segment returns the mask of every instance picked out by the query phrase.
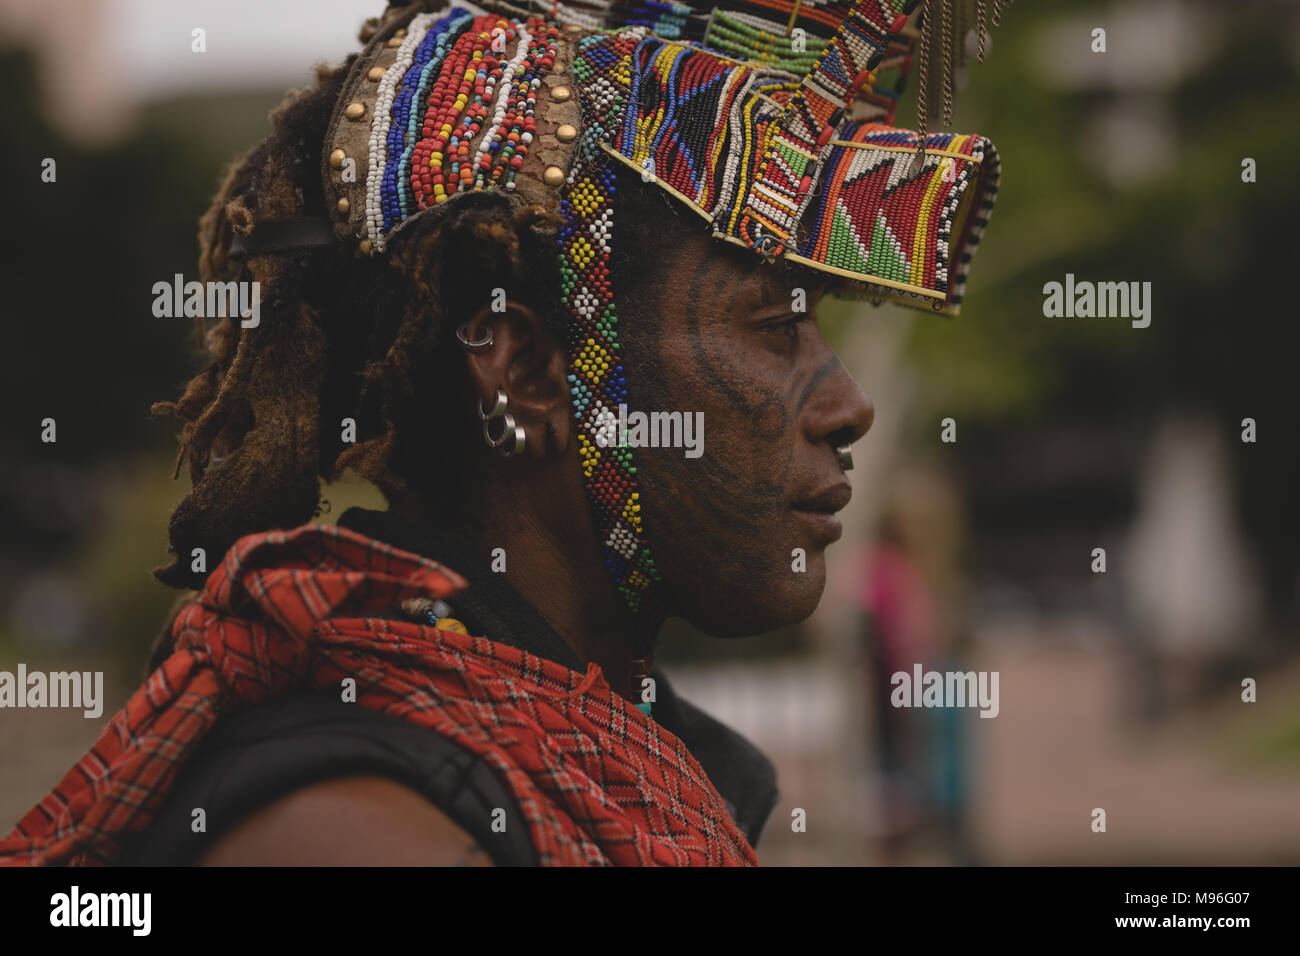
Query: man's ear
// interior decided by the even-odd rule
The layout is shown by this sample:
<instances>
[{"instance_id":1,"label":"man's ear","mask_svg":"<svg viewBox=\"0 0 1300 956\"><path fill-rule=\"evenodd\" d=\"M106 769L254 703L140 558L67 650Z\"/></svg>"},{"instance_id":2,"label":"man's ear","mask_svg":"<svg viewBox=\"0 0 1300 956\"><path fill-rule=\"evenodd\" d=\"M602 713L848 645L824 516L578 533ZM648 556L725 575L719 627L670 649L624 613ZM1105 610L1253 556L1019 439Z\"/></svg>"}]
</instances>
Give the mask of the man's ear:
<instances>
[{"instance_id":1,"label":"man's ear","mask_svg":"<svg viewBox=\"0 0 1300 956\"><path fill-rule=\"evenodd\" d=\"M467 365L476 396L490 409L495 403L498 388L504 389L507 399L507 410L525 430L527 454L540 457L566 446L574 435L567 378L568 364L566 350L539 314L529 306L512 300L482 306L465 325L465 338L477 343L491 336L491 345L466 351Z\"/></svg>"}]
</instances>

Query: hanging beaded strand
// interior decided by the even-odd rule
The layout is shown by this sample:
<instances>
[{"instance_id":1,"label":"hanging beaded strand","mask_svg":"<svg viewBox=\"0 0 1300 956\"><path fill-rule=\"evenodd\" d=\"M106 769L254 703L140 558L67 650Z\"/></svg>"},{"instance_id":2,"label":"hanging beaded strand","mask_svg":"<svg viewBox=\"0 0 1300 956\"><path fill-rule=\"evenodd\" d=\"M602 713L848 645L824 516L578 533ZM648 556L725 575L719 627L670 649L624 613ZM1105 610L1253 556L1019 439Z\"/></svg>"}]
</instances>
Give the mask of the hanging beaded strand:
<instances>
[{"instance_id":1,"label":"hanging beaded strand","mask_svg":"<svg viewBox=\"0 0 1300 956\"><path fill-rule=\"evenodd\" d=\"M470 29L456 39L430 91L419 140L413 149L410 177L417 210L445 201L456 189L458 184L447 176L448 149L457 127L457 122L471 101L479 74L477 64L491 40L482 28L484 18L477 18Z\"/></svg>"},{"instance_id":2,"label":"hanging beaded strand","mask_svg":"<svg viewBox=\"0 0 1300 956\"><path fill-rule=\"evenodd\" d=\"M424 114L427 110L430 91L430 77L441 70L451 45L462 33L470 28L474 20L473 15L456 11L448 18L449 24L437 37L433 54L418 75L416 92L410 104L404 150L399 164L397 180L400 207L404 218L412 215L417 209L416 198L411 183L411 167L414 151L419 139L418 134Z\"/></svg>"},{"instance_id":3,"label":"hanging beaded strand","mask_svg":"<svg viewBox=\"0 0 1300 956\"><path fill-rule=\"evenodd\" d=\"M408 214L408 206L403 201L400 186L404 171L409 165L409 155L405 146L411 140L410 117L417 109L423 89L421 81L426 74L425 68L433 63L440 50L445 32L456 19L450 16L433 23L416 49L409 68L400 81L400 86L393 100L391 122L387 139L386 157L390 158L383 172L381 192L385 230L389 231ZM399 157L397 162L390 161L394 155Z\"/></svg>"},{"instance_id":4,"label":"hanging beaded strand","mask_svg":"<svg viewBox=\"0 0 1300 956\"><path fill-rule=\"evenodd\" d=\"M584 479L606 566L630 611L640 613L650 592L660 579L645 538L633 452L608 441L609 426L620 404L627 404L627 383L623 367L610 268L614 227L616 171L599 146L608 131L618 128L625 104L618 92L618 76L642 34L636 30L616 35L587 37L580 41L572 71L578 86L583 123L576 160L561 192L562 227L558 239L562 299L569 314L570 388Z\"/></svg>"},{"instance_id":5,"label":"hanging beaded strand","mask_svg":"<svg viewBox=\"0 0 1300 956\"><path fill-rule=\"evenodd\" d=\"M559 29L553 24L537 21L535 32L514 83L498 133L500 145L494 148L495 154L490 172L492 184L501 183L508 190L514 189L516 175L521 168L536 134L536 122L535 118L537 99L543 76L550 72L558 52Z\"/></svg>"},{"instance_id":6,"label":"hanging beaded strand","mask_svg":"<svg viewBox=\"0 0 1300 956\"><path fill-rule=\"evenodd\" d=\"M492 161L489 152L499 149L502 141L501 130L507 114L508 104L512 96L514 76L529 53L532 36L526 23L517 25L518 43L515 53L507 63L501 77L499 94L493 108L491 127L494 131L492 135L482 137L476 151L473 164L475 171L475 188L485 188Z\"/></svg>"},{"instance_id":7,"label":"hanging beaded strand","mask_svg":"<svg viewBox=\"0 0 1300 956\"><path fill-rule=\"evenodd\" d=\"M488 104L492 99L503 68L494 51L502 35L492 28L485 34L487 49L476 49L472 55L470 69L474 70L472 97L446 145L449 167L447 175L449 195L463 188L472 188L475 170L469 155L470 145L479 132L488 115ZM506 29L504 38L508 41L515 33Z\"/></svg>"},{"instance_id":8,"label":"hanging beaded strand","mask_svg":"<svg viewBox=\"0 0 1300 956\"><path fill-rule=\"evenodd\" d=\"M385 248L387 233L385 227L381 192L384 170L387 163L387 141L392 119L391 109L397 86L413 59L416 48L435 19L434 14L420 14L413 18L401 43L394 62L380 80L371 122L366 190L366 234L376 251L382 252Z\"/></svg>"}]
</instances>

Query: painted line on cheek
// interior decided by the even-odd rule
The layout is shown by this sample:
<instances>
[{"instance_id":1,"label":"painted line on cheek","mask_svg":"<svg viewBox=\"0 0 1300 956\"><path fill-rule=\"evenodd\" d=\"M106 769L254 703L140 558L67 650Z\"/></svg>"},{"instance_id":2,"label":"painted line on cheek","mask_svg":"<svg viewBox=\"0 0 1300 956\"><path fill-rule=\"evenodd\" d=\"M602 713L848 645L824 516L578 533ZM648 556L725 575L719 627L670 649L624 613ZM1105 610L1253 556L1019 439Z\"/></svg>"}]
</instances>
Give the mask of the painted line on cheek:
<instances>
[{"instance_id":1,"label":"painted line on cheek","mask_svg":"<svg viewBox=\"0 0 1300 956\"><path fill-rule=\"evenodd\" d=\"M842 365L838 356L832 355L819 367L803 390L796 404L795 411L796 415L801 412L807 400L820 384L834 371Z\"/></svg>"},{"instance_id":2,"label":"painted line on cheek","mask_svg":"<svg viewBox=\"0 0 1300 956\"><path fill-rule=\"evenodd\" d=\"M697 364L703 374L704 379L721 393L734 406L743 408L749 406L744 398L723 379L707 352L700 331L699 305L704 299L703 283L704 275L710 268L709 259L700 259L696 264L692 279L686 313L687 335Z\"/></svg>"}]
</instances>

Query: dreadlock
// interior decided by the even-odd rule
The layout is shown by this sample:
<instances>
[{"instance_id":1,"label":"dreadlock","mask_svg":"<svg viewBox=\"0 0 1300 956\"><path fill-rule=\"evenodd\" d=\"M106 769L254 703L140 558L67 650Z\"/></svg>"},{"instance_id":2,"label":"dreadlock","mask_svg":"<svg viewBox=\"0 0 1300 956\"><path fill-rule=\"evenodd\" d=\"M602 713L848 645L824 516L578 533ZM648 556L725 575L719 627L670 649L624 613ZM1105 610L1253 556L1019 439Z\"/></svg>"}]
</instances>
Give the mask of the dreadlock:
<instances>
[{"instance_id":1,"label":"dreadlock","mask_svg":"<svg viewBox=\"0 0 1300 956\"><path fill-rule=\"evenodd\" d=\"M327 215L319 169L329 118L354 56L337 69L319 68L315 86L288 95L271 116L273 133L231 168L199 227L199 273L204 282L239 278L261 284L261 322L244 329L236 317L223 318L204 337L209 361L175 400L155 403L153 413L183 418L174 477L188 458L192 489L174 510L168 527L173 563L154 572L171 587L200 588L206 575L190 569L193 548L218 557L244 534L307 522L317 510L320 479L331 480L348 468L376 485L389 499L414 492L429 500L449 499L473 514L473 469L449 466L477 430L471 416L458 413L470 388L465 364L454 344L453 329L502 288L561 330L553 219L544 210L499 191L460 194L411 222L382 257L357 258L337 248L232 257L231 237L249 235L262 221ZM355 422L355 442L343 441L344 418Z\"/></svg>"}]
</instances>

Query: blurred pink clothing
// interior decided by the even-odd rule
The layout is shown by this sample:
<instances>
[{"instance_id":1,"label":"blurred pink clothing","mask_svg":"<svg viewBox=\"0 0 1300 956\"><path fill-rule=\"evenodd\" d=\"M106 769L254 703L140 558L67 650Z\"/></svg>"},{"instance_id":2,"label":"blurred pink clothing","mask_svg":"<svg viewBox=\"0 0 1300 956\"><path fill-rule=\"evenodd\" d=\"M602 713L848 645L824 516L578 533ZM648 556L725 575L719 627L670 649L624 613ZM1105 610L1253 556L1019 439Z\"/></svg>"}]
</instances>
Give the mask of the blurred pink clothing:
<instances>
[{"instance_id":1,"label":"blurred pink clothing","mask_svg":"<svg viewBox=\"0 0 1300 956\"><path fill-rule=\"evenodd\" d=\"M861 608L870 615L874 623L872 632L879 644L877 651L889 671L910 670L914 663L928 664L934 649L937 614L927 584L903 550L895 544L878 540L867 555L858 598Z\"/></svg>"}]
</instances>

